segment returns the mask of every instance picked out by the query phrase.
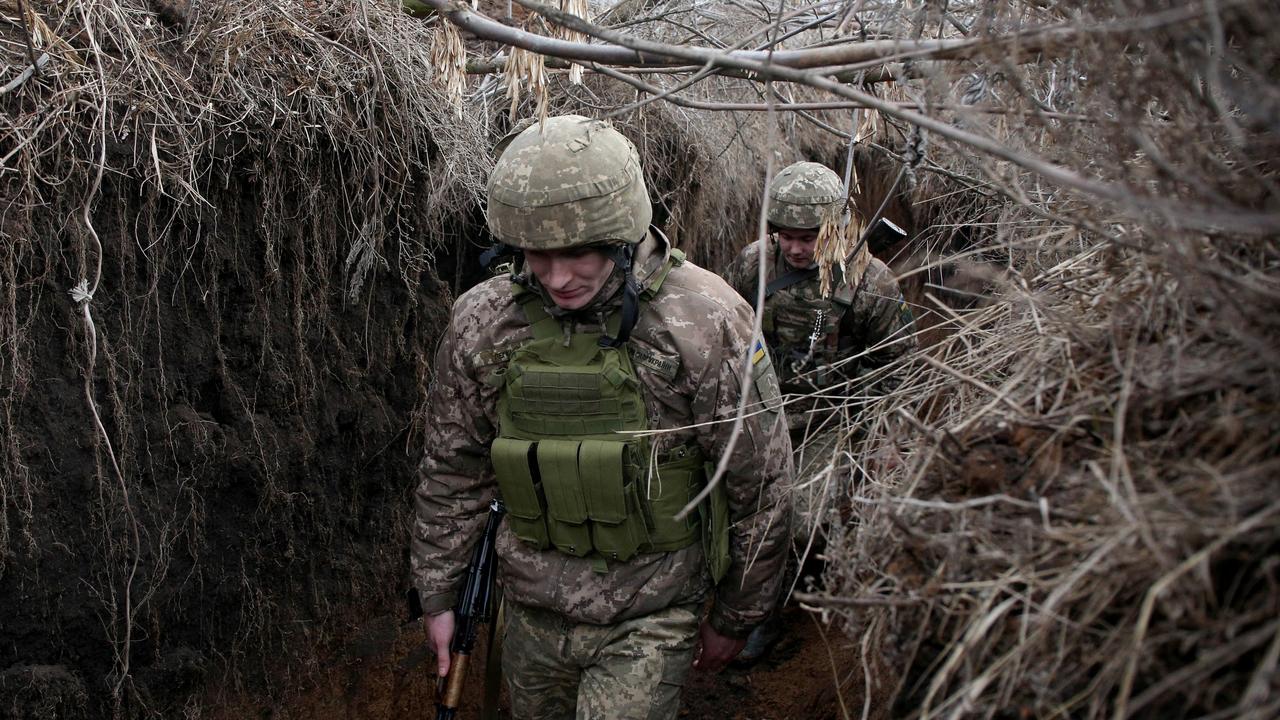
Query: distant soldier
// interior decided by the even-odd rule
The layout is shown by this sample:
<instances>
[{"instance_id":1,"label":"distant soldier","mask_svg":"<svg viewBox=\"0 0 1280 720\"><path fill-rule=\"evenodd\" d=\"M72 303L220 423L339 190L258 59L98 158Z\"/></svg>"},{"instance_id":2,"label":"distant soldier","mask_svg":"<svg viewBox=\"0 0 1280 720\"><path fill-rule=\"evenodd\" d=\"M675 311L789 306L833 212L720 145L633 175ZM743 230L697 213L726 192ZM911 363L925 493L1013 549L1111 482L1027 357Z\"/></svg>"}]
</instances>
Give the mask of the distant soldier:
<instances>
[{"instance_id":1,"label":"distant soldier","mask_svg":"<svg viewBox=\"0 0 1280 720\"><path fill-rule=\"evenodd\" d=\"M651 208L637 154L631 143L606 123L565 115L525 129L502 151L489 182L488 223L497 239L524 251L519 272L486 281L459 297L437 354L428 402L426 449L420 472L411 558L430 640L446 673L456 587L495 493L504 500L508 513L498 536L499 578L506 591L507 617L503 667L515 718L674 718L689 667L718 671L740 651L749 633L769 615L779 593L789 538L790 505L779 489L791 481L791 446L777 407L777 381L767 355L752 352L751 308L719 278L689 262L650 224ZM703 489L715 465L727 453L727 473L699 510L678 521L675 515ZM731 452L732 421L744 391L749 404L766 411L749 413ZM707 596L714 595L707 618L701 620Z\"/></svg>"},{"instance_id":2,"label":"distant soldier","mask_svg":"<svg viewBox=\"0 0 1280 720\"><path fill-rule=\"evenodd\" d=\"M792 493L797 515L794 525L798 540L810 537L828 504L825 483L817 476L849 438L832 413L846 397L869 389L854 382L862 375L887 365L914 350L913 317L889 268L862 247L847 265L848 276L834 266L829 295L824 296L815 259L816 243L824 227L831 233L842 232L838 227L847 199L843 183L832 170L816 162L797 162L780 171L768 187L769 236L765 249L763 332L784 393L793 446L798 451L796 483ZM726 269L725 278L753 306L758 298L760 252L758 243L750 243ZM753 637L741 659L757 658L774 638L769 627L763 627ZM882 377L871 390L883 393L896 387L897 379L891 375Z\"/></svg>"}]
</instances>

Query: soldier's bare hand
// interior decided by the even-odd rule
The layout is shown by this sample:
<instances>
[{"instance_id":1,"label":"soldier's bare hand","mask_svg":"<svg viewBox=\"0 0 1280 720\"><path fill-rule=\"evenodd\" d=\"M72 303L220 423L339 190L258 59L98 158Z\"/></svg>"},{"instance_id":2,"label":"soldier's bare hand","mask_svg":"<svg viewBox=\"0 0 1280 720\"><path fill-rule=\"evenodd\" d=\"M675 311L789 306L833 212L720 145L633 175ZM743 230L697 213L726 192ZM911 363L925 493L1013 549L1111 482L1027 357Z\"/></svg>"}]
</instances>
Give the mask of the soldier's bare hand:
<instances>
[{"instance_id":1,"label":"soldier's bare hand","mask_svg":"<svg viewBox=\"0 0 1280 720\"><path fill-rule=\"evenodd\" d=\"M701 671L712 673L718 673L741 652L746 643L746 639L738 639L719 634L708 621L704 620L699 628L699 645L696 651L693 667Z\"/></svg>"},{"instance_id":2,"label":"soldier's bare hand","mask_svg":"<svg viewBox=\"0 0 1280 720\"><path fill-rule=\"evenodd\" d=\"M447 676L450 666L451 658L449 650L455 628L455 618L453 610L448 610L434 615L428 615L424 620L428 643L435 650L438 666L438 675L442 677Z\"/></svg>"}]
</instances>

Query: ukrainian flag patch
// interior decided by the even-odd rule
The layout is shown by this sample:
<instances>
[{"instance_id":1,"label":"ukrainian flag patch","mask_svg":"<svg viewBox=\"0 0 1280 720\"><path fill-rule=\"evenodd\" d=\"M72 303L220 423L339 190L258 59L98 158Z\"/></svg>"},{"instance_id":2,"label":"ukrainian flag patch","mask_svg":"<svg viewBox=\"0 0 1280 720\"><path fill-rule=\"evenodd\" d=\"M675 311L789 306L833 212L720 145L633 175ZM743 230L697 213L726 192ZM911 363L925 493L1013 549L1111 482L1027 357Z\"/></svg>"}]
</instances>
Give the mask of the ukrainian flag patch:
<instances>
[{"instance_id":1,"label":"ukrainian flag patch","mask_svg":"<svg viewBox=\"0 0 1280 720\"><path fill-rule=\"evenodd\" d=\"M758 364L766 355L766 350L762 340L757 339L754 346L751 360L753 365Z\"/></svg>"}]
</instances>

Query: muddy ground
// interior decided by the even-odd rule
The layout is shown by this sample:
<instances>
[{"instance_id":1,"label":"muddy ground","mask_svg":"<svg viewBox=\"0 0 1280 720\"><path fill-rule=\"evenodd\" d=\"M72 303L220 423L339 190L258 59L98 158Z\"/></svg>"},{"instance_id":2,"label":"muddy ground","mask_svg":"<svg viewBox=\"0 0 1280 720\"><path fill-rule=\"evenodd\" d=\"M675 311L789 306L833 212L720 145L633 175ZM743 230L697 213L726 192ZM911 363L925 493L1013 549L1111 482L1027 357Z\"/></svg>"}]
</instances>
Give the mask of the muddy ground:
<instances>
[{"instance_id":1,"label":"muddy ground","mask_svg":"<svg viewBox=\"0 0 1280 720\"><path fill-rule=\"evenodd\" d=\"M821 720L861 716L865 696L858 648L842 635L821 627L813 615L790 606L784 614L784 635L768 656L750 667L733 666L718 675L693 673L685 689L680 718L713 720ZM280 698L244 697L235 700L222 698L217 718L349 718L361 720L431 716L435 688L430 678L435 662L421 641L420 626L387 615L354 630L349 641L327 661L311 687ZM479 719L483 680L480 662L475 662L468 676L468 691L460 717ZM873 697L868 718L885 717L882 706ZM505 717L505 698L500 703L500 714ZM836 694L837 676L844 690ZM476 657L485 656L482 647Z\"/></svg>"}]
</instances>

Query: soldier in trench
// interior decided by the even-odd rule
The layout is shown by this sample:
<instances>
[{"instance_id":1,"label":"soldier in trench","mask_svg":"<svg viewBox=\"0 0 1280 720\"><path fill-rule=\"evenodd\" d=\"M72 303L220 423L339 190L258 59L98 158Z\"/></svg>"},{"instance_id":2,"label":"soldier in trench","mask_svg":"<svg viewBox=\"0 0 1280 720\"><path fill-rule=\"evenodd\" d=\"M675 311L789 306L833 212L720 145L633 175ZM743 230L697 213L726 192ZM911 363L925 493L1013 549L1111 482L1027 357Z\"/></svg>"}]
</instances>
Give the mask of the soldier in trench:
<instances>
[{"instance_id":1,"label":"soldier in trench","mask_svg":"<svg viewBox=\"0 0 1280 720\"><path fill-rule=\"evenodd\" d=\"M829 474L822 472L851 447L851 432L840 422L839 405L855 393L892 392L899 382L895 374L885 374L869 386L857 382L859 377L888 365L914 350L913 316L890 269L863 245L846 265L846 271L834 266L829 294L823 294L815 258L816 241L824 228L835 233L846 203L844 184L832 170L816 162L798 162L783 169L770 182L767 215L769 236L763 252L766 288L761 327L783 391L792 443L797 452L795 482L788 494L793 498L795 539L801 547L809 544L831 504ZM750 243L723 273L728 283L749 303L757 303L761 251L758 243ZM739 659L750 662L762 656L779 635L776 615L756 629Z\"/></svg>"},{"instance_id":2,"label":"soldier in trench","mask_svg":"<svg viewBox=\"0 0 1280 720\"><path fill-rule=\"evenodd\" d=\"M674 718L681 688L691 667L717 672L741 650L749 633L769 615L779 595L789 540L790 503L780 490L792 480L791 448L770 357L753 351L751 308L718 277L686 260L650 222L651 208L637 154L631 143L606 123L562 115L520 132L501 153L489 182L488 224L498 240L522 250L522 266L510 276L492 278L459 297L436 355L412 541L412 569L441 676L447 673L455 594L492 496L502 496L508 512L498 535L499 580L505 588L507 621L502 666L515 718ZM724 459L727 472L695 513L676 516L706 485L716 462ZM750 406L735 444L729 439L743 391Z\"/></svg>"}]
</instances>

